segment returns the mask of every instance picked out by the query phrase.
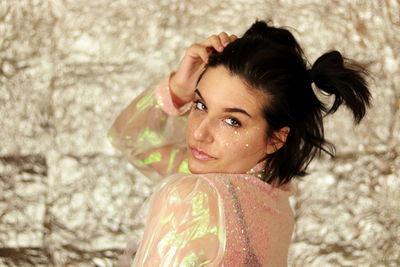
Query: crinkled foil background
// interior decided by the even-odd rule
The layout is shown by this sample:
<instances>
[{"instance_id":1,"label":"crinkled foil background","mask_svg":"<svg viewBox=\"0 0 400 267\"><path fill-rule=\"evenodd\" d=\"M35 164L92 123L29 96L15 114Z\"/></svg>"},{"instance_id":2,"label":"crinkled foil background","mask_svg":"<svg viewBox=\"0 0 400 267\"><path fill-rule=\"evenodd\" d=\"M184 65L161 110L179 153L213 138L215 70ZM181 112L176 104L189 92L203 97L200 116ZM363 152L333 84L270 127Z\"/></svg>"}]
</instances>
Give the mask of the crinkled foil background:
<instances>
[{"instance_id":1,"label":"crinkled foil background","mask_svg":"<svg viewBox=\"0 0 400 267\"><path fill-rule=\"evenodd\" d=\"M186 47L222 30L240 35L256 18L271 19L276 26L289 26L303 46L311 63L326 50L338 49L345 55L368 64L374 78L370 80L374 105L363 122L354 128L349 112L344 109L326 119L326 136L337 145L337 158L321 157L310 166L311 175L297 182L298 191L292 202L296 215L296 227L289 255L289 266L399 266L400 254L400 4L398 0L295 1L285 0L218 0L208 1L148 0L96 0L84 1L76 0L28 1L0 0L0 266L112 266L123 251L128 240L142 232L143 224L139 210L145 200L152 192L153 184L141 176L106 141L106 132L118 113L142 90L177 67Z\"/></svg>"}]
</instances>

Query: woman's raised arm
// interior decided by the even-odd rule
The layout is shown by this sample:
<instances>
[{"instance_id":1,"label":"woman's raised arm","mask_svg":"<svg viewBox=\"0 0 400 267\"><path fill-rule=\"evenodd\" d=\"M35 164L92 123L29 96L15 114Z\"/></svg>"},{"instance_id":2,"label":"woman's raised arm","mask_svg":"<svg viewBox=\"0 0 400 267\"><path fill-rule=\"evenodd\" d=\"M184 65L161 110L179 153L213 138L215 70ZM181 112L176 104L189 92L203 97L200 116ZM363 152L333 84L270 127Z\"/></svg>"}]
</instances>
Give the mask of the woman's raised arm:
<instances>
[{"instance_id":1,"label":"woman's raised arm","mask_svg":"<svg viewBox=\"0 0 400 267\"><path fill-rule=\"evenodd\" d=\"M237 38L233 35L229 36L225 33L212 36L202 43L193 45L188 48L177 71L172 73L156 85L145 91L132 101L118 116L108 133L108 137L113 146L120 150L135 167L151 180L158 181L168 175L179 172L188 172L186 157L186 119L185 115L189 109L189 105L185 105L192 101L197 82L206 65L209 56L213 50L222 51L227 44Z\"/></svg>"},{"instance_id":2,"label":"woman's raised arm","mask_svg":"<svg viewBox=\"0 0 400 267\"><path fill-rule=\"evenodd\" d=\"M222 32L218 35L213 35L201 43L191 45L187 50L183 59L182 60L176 73L173 73L170 82L170 88L173 99L177 107L179 107L193 99L198 80L201 74L204 70L208 62L208 58L214 50L221 53L225 47L231 42L237 39L237 36L233 35L228 36L226 32Z\"/></svg>"}]
</instances>

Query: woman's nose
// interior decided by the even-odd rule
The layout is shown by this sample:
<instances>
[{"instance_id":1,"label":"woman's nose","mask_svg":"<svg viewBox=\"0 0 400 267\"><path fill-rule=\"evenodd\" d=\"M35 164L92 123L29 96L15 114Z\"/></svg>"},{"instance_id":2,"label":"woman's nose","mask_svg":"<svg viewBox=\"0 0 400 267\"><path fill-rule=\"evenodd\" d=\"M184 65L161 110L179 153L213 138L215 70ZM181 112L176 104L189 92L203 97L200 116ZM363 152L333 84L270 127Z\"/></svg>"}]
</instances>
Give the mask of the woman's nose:
<instances>
[{"instance_id":1,"label":"woman's nose","mask_svg":"<svg viewBox=\"0 0 400 267\"><path fill-rule=\"evenodd\" d=\"M212 142L213 140L211 125L210 121L207 119L203 119L197 126L197 127L194 132L194 139L198 141L208 142Z\"/></svg>"}]
</instances>

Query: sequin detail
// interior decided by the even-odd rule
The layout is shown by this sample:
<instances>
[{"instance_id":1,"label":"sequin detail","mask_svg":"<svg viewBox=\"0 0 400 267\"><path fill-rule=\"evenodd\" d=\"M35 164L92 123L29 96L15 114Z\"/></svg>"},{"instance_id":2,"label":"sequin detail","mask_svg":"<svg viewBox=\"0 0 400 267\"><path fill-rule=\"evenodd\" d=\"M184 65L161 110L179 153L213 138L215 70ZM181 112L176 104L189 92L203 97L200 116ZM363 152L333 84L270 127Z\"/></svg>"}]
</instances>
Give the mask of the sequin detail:
<instances>
[{"instance_id":1,"label":"sequin detail","mask_svg":"<svg viewBox=\"0 0 400 267\"><path fill-rule=\"evenodd\" d=\"M152 197L151 214L148 218L143 239L136 254L134 266L260 266L285 266L288 248L294 224L293 215L287 198L294 193L290 183L278 188L273 187L262 180L265 163L260 163L245 174L212 174L198 175L190 174L186 157L185 133L186 121L183 111L174 107L168 91L168 80L164 79L153 91L145 91L122 112L109 132L108 137L114 146L121 150L135 167L149 178L160 183ZM183 173L164 178L172 173Z\"/></svg>"},{"instance_id":2,"label":"sequin detail","mask_svg":"<svg viewBox=\"0 0 400 267\"><path fill-rule=\"evenodd\" d=\"M232 196L233 206L234 212L236 213L239 218L240 226L238 226L242 229L240 231L244 237L246 242L244 247L243 248L244 253L246 253L245 261L244 266L248 266L259 267L261 266L254 252L250 239L248 235L248 229L245 218L244 217L241 205L236 195L236 192L234 186L228 181L230 180L224 180L225 184L229 191ZM237 188L240 189L240 187Z\"/></svg>"}]
</instances>

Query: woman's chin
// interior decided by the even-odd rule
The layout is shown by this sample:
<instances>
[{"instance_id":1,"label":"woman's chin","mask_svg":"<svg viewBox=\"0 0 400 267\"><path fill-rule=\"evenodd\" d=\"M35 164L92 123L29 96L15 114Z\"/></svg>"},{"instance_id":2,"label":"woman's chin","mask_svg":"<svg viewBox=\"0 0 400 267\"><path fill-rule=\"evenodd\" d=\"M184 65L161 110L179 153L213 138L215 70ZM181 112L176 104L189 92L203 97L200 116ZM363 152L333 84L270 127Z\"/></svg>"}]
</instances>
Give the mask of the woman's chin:
<instances>
[{"instance_id":1,"label":"woman's chin","mask_svg":"<svg viewBox=\"0 0 400 267\"><path fill-rule=\"evenodd\" d=\"M201 161L194 158L189 158L188 161L188 167L191 173L194 174L202 174L216 172L215 168L211 165L213 165L211 161Z\"/></svg>"}]
</instances>

